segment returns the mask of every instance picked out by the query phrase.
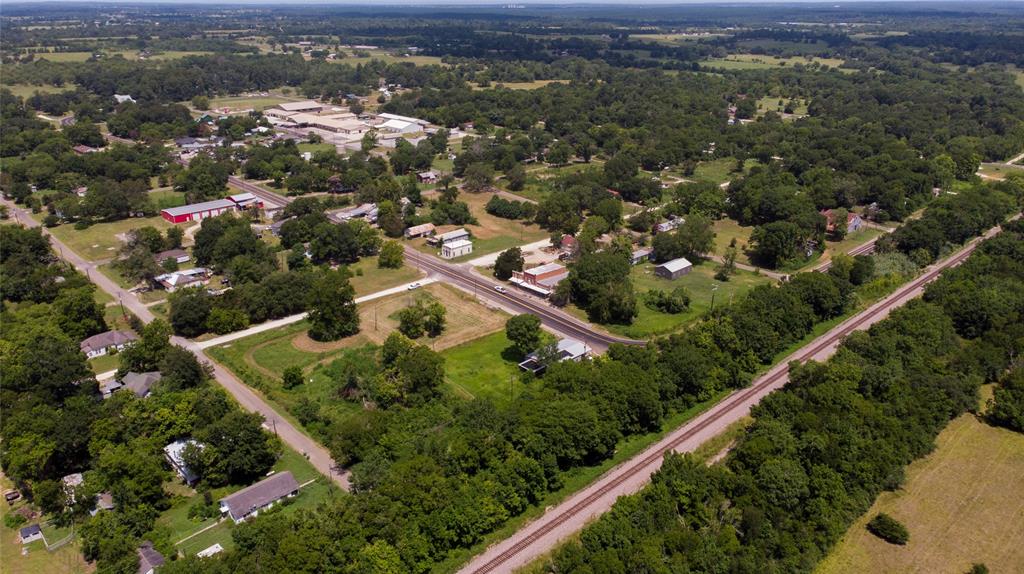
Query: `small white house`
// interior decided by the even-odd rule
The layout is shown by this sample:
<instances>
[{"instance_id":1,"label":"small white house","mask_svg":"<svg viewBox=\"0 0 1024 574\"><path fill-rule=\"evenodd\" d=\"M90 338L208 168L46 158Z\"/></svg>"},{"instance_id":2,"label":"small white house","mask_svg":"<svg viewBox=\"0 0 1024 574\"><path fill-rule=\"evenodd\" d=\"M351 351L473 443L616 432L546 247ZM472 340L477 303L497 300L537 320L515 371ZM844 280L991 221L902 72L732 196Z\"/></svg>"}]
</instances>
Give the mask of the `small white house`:
<instances>
[{"instance_id":1,"label":"small white house","mask_svg":"<svg viewBox=\"0 0 1024 574\"><path fill-rule=\"evenodd\" d=\"M197 482L199 478L187 465L184 460L184 454L186 447L191 445L201 449L203 445L192 439L175 441L164 448L165 457L171 466L187 485L191 486Z\"/></svg>"},{"instance_id":2,"label":"small white house","mask_svg":"<svg viewBox=\"0 0 1024 574\"><path fill-rule=\"evenodd\" d=\"M445 259L451 259L472 253L473 249L473 243L469 240L462 239L443 244L441 248L441 257Z\"/></svg>"},{"instance_id":3,"label":"small white house","mask_svg":"<svg viewBox=\"0 0 1024 574\"><path fill-rule=\"evenodd\" d=\"M28 544L37 540L43 540L43 535L39 524L32 524L32 525L21 528L19 532L19 537L22 544Z\"/></svg>"}]
</instances>

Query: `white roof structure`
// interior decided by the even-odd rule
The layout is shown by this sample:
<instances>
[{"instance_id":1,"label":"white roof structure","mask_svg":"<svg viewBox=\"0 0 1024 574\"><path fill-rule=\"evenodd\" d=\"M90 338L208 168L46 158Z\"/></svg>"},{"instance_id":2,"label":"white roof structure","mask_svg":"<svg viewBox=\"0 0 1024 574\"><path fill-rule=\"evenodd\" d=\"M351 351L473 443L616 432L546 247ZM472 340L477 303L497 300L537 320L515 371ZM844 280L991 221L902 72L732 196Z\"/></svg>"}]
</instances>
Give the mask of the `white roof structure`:
<instances>
[{"instance_id":1,"label":"white roof structure","mask_svg":"<svg viewBox=\"0 0 1024 574\"><path fill-rule=\"evenodd\" d=\"M450 249L455 250L468 246L472 246L472 241L465 239L458 239L460 240L451 241L444 245Z\"/></svg>"},{"instance_id":2,"label":"white roof structure","mask_svg":"<svg viewBox=\"0 0 1024 574\"><path fill-rule=\"evenodd\" d=\"M441 242L442 244L464 238L465 237L469 237L469 232L464 228L460 228L455 230L444 233L437 236L437 240Z\"/></svg>"},{"instance_id":3,"label":"white roof structure","mask_svg":"<svg viewBox=\"0 0 1024 574\"><path fill-rule=\"evenodd\" d=\"M187 466L183 458L185 448L190 445L195 446L200 449L204 446L191 438L186 440L178 440L168 445L163 449L166 457L182 475L186 482L190 484L194 482L198 477Z\"/></svg>"},{"instance_id":4,"label":"white roof structure","mask_svg":"<svg viewBox=\"0 0 1024 574\"><path fill-rule=\"evenodd\" d=\"M659 266L673 273L689 267L692 267L692 263L685 258L678 258L664 263Z\"/></svg>"},{"instance_id":5,"label":"white roof structure","mask_svg":"<svg viewBox=\"0 0 1024 574\"><path fill-rule=\"evenodd\" d=\"M392 130L398 132L405 132L420 131L423 127L415 122L410 122L402 120L390 119L376 127L387 130Z\"/></svg>"},{"instance_id":6,"label":"white roof structure","mask_svg":"<svg viewBox=\"0 0 1024 574\"><path fill-rule=\"evenodd\" d=\"M153 280L175 287L179 285L186 284L195 281L195 277L209 274L209 269L200 267L196 267L157 276Z\"/></svg>"},{"instance_id":7,"label":"white roof structure","mask_svg":"<svg viewBox=\"0 0 1024 574\"><path fill-rule=\"evenodd\" d=\"M426 125L430 122L417 118L388 113L382 113L377 116L386 120L396 120L409 123L414 123L422 125Z\"/></svg>"},{"instance_id":8,"label":"white roof structure","mask_svg":"<svg viewBox=\"0 0 1024 574\"><path fill-rule=\"evenodd\" d=\"M532 275L541 275L549 272L563 270L566 268L562 265L557 263L552 262L540 266L529 269L524 271L524 273Z\"/></svg>"},{"instance_id":9,"label":"white roof structure","mask_svg":"<svg viewBox=\"0 0 1024 574\"><path fill-rule=\"evenodd\" d=\"M220 209L235 207L235 203L227 199L218 199L204 202L175 207L167 208L161 211L172 216L188 215L189 214Z\"/></svg>"},{"instance_id":10,"label":"white roof structure","mask_svg":"<svg viewBox=\"0 0 1024 574\"><path fill-rule=\"evenodd\" d=\"M276 107L285 111L295 111L318 110L323 108L323 105L313 100L303 100L305 101L293 102L285 102L280 104Z\"/></svg>"},{"instance_id":11,"label":"white roof structure","mask_svg":"<svg viewBox=\"0 0 1024 574\"><path fill-rule=\"evenodd\" d=\"M215 544L197 553L197 557L204 558L210 557L223 551L223 547L219 543L215 543Z\"/></svg>"}]
</instances>

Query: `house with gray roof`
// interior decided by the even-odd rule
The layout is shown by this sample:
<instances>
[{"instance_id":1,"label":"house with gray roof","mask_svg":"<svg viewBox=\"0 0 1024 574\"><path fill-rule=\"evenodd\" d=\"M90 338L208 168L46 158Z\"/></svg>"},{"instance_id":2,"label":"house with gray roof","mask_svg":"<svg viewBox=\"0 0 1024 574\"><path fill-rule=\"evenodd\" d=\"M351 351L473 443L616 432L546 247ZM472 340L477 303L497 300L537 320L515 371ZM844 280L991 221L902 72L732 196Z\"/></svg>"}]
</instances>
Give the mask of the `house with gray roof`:
<instances>
[{"instance_id":1,"label":"house with gray roof","mask_svg":"<svg viewBox=\"0 0 1024 574\"><path fill-rule=\"evenodd\" d=\"M120 351L139 338L133 331L119 330L113 330L91 336L80 343L80 350L90 359L108 354L111 350Z\"/></svg>"},{"instance_id":2,"label":"house with gray roof","mask_svg":"<svg viewBox=\"0 0 1024 574\"><path fill-rule=\"evenodd\" d=\"M154 385L162 379L162 374L158 371L140 373L136 372L128 372L122 379L123 386L132 391L137 397L142 398L149 396Z\"/></svg>"},{"instance_id":3,"label":"house with gray roof","mask_svg":"<svg viewBox=\"0 0 1024 574\"><path fill-rule=\"evenodd\" d=\"M39 524L32 524L32 525L24 527L19 530L19 537L22 544L27 544L44 538Z\"/></svg>"},{"instance_id":4,"label":"house with gray roof","mask_svg":"<svg viewBox=\"0 0 1024 574\"><path fill-rule=\"evenodd\" d=\"M139 566L137 570L137 574L153 574L158 567L162 566L165 562L164 556L154 548L153 542L146 541L136 550L139 557Z\"/></svg>"},{"instance_id":5,"label":"house with gray roof","mask_svg":"<svg viewBox=\"0 0 1024 574\"><path fill-rule=\"evenodd\" d=\"M280 500L296 496L299 489L299 485L290 471L285 471L274 475L239 491L220 500L220 508L222 515L230 517L235 523L243 521L250 517L255 516L262 510L271 507Z\"/></svg>"}]
</instances>

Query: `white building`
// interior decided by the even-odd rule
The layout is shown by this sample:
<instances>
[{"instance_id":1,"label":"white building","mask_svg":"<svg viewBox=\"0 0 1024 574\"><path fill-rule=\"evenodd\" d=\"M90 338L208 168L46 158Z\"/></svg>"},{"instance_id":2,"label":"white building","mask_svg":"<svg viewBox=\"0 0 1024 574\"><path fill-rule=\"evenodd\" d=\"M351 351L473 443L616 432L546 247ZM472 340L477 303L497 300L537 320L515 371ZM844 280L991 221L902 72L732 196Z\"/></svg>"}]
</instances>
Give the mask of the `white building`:
<instances>
[{"instance_id":1,"label":"white building","mask_svg":"<svg viewBox=\"0 0 1024 574\"><path fill-rule=\"evenodd\" d=\"M451 259L472 253L473 249L473 245L471 241L466 239L460 239L443 244L441 248L441 257L445 259Z\"/></svg>"}]
</instances>

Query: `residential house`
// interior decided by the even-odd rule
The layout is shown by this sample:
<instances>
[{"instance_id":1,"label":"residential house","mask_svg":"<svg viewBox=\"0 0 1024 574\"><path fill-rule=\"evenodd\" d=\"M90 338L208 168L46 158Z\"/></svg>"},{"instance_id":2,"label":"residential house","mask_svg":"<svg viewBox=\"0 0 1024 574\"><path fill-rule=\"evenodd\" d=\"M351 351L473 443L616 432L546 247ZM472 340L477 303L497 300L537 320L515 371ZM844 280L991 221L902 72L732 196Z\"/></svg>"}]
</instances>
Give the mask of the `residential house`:
<instances>
[{"instance_id":1,"label":"residential house","mask_svg":"<svg viewBox=\"0 0 1024 574\"><path fill-rule=\"evenodd\" d=\"M204 202L176 207L168 208L161 210L161 216L170 223L176 224L196 221L197 222L209 217L214 217L233 210L237 208L236 203L228 199L218 199Z\"/></svg>"},{"instance_id":2,"label":"residential house","mask_svg":"<svg viewBox=\"0 0 1024 574\"><path fill-rule=\"evenodd\" d=\"M864 224L863 218L858 214L848 210L846 221L846 233L849 234L860 230ZM827 209L820 212L826 219L826 233L833 233L835 230L836 223L834 220L834 213L832 209Z\"/></svg>"},{"instance_id":3,"label":"residential house","mask_svg":"<svg viewBox=\"0 0 1024 574\"><path fill-rule=\"evenodd\" d=\"M211 275L211 271L207 268L197 267L160 275L154 277L154 281L169 293L173 293L179 289L207 284Z\"/></svg>"},{"instance_id":4,"label":"residential house","mask_svg":"<svg viewBox=\"0 0 1024 574\"><path fill-rule=\"evenodd\" d=\"M561 239L559 244L560 253L566 257L573 257L579 252L579 242L574 236L566 234Z\"/></svg>"},{"instance_id":5,"label":"residential house","mask_svg":"<svg viewBox=\"0 0 1024 574\"><path fill-rule=\"evenodd\" d=\"M437 182L439 178L439 176L436 172L432 171L424 171L416 174L417 180L419 183L428 184L433 184Z\"/></svg>"},{"instance_id":6,"label":"residential house","mask_svg":"<svg viewBox=\"0 0 1024 574\"><path fill-rule=\"evenodd\" d=\"M465 239L459 239L461 240L452 241L445 243L441 246L441 257L445 259L451 259L472 253L473 247L472 241Z\"/></svg>"},{"instance_id":7,"label":"residential house","mask_svg":"<svg viewBox=\"0 0 1024 574\"><path fill-rule=\"evenodd\" d=\"M280 237L281 229L286 222L295 218L293 217L290 217L273 222L268 228L273 236Z\"/></svg>"},{"instance_id":8,"label":"residential house","mask_svg":"<svg viewBox=\"0 0 1024 574\"><path fill-rule=\"evenodd\" d=\"M84 198L88 191L88 187L84 186L79 186L74 189L73 192L77 197Z\"/></svg>"},{"instance_id":9,"label":"residential house","mask_svg":"<svg viewBox=\"0 0 1024 574\"><path fill-rule=\"evenodd\" d=\"M655 267L655 275L666 279L673 280L689 273L692 269L692 263L685 258L678 258L662 264Z\"/></svg>"},{"instance_id":10,"label":"residential house","mask_svg":"<svg viewBox=\"0 0 1024 574\"><path fill-rule=\"evenodd\" d=\"M551 362L580 361L589 356L591 352L589 346L578 340L566 338L558 341L553 347L543 348L529 354L519 365L520 369L537 374L543 372Z\"/></svg>"},{"instance_id":11,"label":"residential house","mask_svg":"<svg viewBox=\"0 0 1024 574\"><path fill-rule=\"evenodd\" d=\"M35 541L43 539L43 535L39 524L34 524L24 527L19 530L19 538L22 544L28 544Z\"/></svg>"},{"instance_id":12,"label":"residential house","mask_svg":"<svg viewBox=\"0 0 1024 574\"><path fill-rule=\"evenodd\" d=\"M182 249L179 248L173 249L162 251L154 255L154 258L158 265L162 265L167 260L173 259L177 264L187 263L191 258L188 252Z\"/></svg>"},{"instance_id":13,"label":"residential house","mask_svg":"<svg viewBox=\"0 0 1024 574\"><path fill-rule=\"evenodd\" d=\"M647 247L637 249L632 252L630 257L631 265L637 265L646 261L650 260L654 249Z\"/></svg>"},{"instance_id":14,"label":"residential house","mask_svg":"<svg viewBox=\"0 0 1024 574\"><path fill-rule=\"evenodd\" d=\"M567 277L569 272L567 268L557 263L550 263L522 271L513 271L510 281L518 286L546 297L550 294L561 281Z\"/></svg>"},{"instance_id":15,"label":"residential house","mask_svg":"<svg viewBox=\"0 0 1024 574\"><path fill-rule=\"evenodd\" d=\"M187 485L191 486L199 480L199 476L191 469L186 464L183 457L186 447L190 445L202 449L203 445L192 439L177 440L164 448L165 458L178 475Z\"/></svg>"},{"instance_id":16,"label":"residential house","mask_svg":"<svg viewBox=\"0 0 1024 574\"><path fill-rule=\"evenodd\" d=\"M405 239L410 239L423 236L433 235L435 231L435 226L431 223L425 223L423 224L414 226L407 228L404 232Z\"/></svg>"},{"instance_id":17,"label":"residential house","mask_svg":"<svg viewBox=\"0 0 1024 574\"><path fill-rule=\"evenodd\" d=\"M105 355L112 351L119 352L139 338L134 332L123 330L114 330L94 335L84 340L80 344L80 349L86 356L89 359Z\"/></svg>"},{"instance_id":18,"label":"residential house","mask_svg":"<svg viewBox=\"0 0 1024 574\"><path fill-rule=\"evenodd\" d=\"M250 517L258 515L259 511L271 507L280 500L296 496L299 489L299 485L290 471L285 471L271 476L224 498L220 500L220 508L222 515L229 517L236 523L243 521Z\"/></svg>"},{"instance_id":19,"label":"residential house","mask_svg":"<svg viewBox=\"0 0 1024 574\"><path fill-rule=\"evenodd\" d=\"M98 152L100 149L80 144L72 147L73 152L78 155L84 155Z\"/></svg>"},{"instance_id":20,"label":"residential house","mask_svg":"<svg viewBox=\"0 0 1024 574\"><path fill-rule=\"evenodd\" d=\"M157 568L161 566L165 563L165 559L163 555L155 549L153 543L149 541L146 541L136 550L139 557L139 565L137 570L137 574L154 574Z\"/></svg>"},{"instance_id":21,"label":"residential house","mask_svg":"<svg viewBox=\"0 0 1024 574\"><path fill-rule=\"evenodd\" d=\"M376 221L379 210L375 203L366 203L356 206L329 213L327 216L337 222L348 221L361 218L371 223Z\"/></svg>"},{"instance_id":22,"label":"residential house","mask_svg":"<svg viewBox=\"0 0 1024 574\"><path fill-rule=\"evenodd\" d=\"M136 103L136 100L130 95L113 94L113 97L118 105L127 102Z\"/></svg>"},{"instance_id":23,"label":"residential house","mask_svg":"<svg viewBox=\"0 0 1024 574\"><path fill-rule=\"evenodd\" d=\"M686 219L672 215L667 222L658 223L654 227L654 233L659 233L668 232L677 229Z\"/></svg>"},{"instance_id":24,"label":"residential house","mask_svg":"<svg viewBox=\"0 0 1024 574\"><path fill-rule=\"evenodd\" d=\"M111 492L104 492L96 495L96 506L89 512L91 516L94 516L101 511L109 511L115 509L115 505Z\"/></svg>"},{"instance_id":25,"label":"residential house","mask_svg":"<svg viewBox=\"0 0 1024 574\"><path fill-rule=\"evenodd\" d=\"M128 372L122 379L123 386L134 393L139 398L144 398L149 396L155 384L161 380L162 375L159 371L142 372Z\"/></svg>"}]
</instances>

